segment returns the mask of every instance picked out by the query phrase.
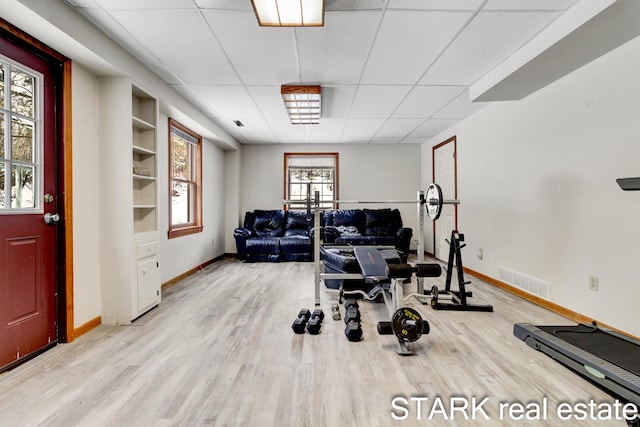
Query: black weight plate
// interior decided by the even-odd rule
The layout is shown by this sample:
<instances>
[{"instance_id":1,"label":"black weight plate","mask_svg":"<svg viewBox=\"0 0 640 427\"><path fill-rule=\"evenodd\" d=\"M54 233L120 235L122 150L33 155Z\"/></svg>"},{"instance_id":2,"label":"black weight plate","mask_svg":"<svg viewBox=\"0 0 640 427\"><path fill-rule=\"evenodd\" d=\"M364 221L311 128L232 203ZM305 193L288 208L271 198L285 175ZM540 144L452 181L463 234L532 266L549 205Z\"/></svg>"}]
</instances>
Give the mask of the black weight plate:
<instances>
[{"instance_id":1,"label":"black weight plate","mask_svg":"<svg viewBox=\"0 0 640 427\"><path fill-rule=\"evenodd\" d=\"M424 325L423 324L421 316L416 310L409 307L404 307L397 310L394 314L391 322L394 335L400 340L406 342L412 342L418 340L422 334Z\"/></svg>"}]
</instances>

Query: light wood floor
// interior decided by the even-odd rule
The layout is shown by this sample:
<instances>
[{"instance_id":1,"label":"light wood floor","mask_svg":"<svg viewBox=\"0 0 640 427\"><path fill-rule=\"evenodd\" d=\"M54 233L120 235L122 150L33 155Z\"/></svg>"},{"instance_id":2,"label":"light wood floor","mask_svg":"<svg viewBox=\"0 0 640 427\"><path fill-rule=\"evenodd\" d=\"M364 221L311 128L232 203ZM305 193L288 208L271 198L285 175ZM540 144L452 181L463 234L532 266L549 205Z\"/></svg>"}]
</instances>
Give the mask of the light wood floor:
<instances>
[{"instance_id":1,"label":"light wood floor","mask_svg":"<svg viewBox=\"0 0 640 427\"><path fill-rule=\"evenodd\" d=\"M476 313L436 311L411 299L408 304L419 310L430 323L432 332L411 345L417 355L404 357L395 354L393 336L377 336L375 324L386 314L384 304L362 303L364 339L357 343L348 342L344 335L344 322L331 320L330 306L338 297L322 291L322 307L327 315L319 335L295 335L289 326L302 307L313 309L313 263L247 264L224 258L166 290L161 305L131 326L100 326L69 344L62 344L22 366L0 375L0 425L5 426L333 426L442 425L481 426L579 426L626 425L622 422L560 421L555 412L560 402L614 402L612 398L540 352L534 351L511 334L514 322L541 324L573 324L568 320L472 278L475 302L494 304L494 313ZM448 406L451 397L460 402L489 398L482 407L491 419L485 420L479 411L476 420L465 421L460 411L453 420L446 420L441 410L427 420L435 400ZM499 403L541 404L546 397L548 404L547 421L515 421L506 411L500 420ZM416 401L392 407L394 397L428 398L417 411ZM415 284L405 286L405 293L415 292ZM407 416L405 421L395 421L392 415ZM441 279L430 279L426 288L437 282Z\"/></svg>"}]
</instances>

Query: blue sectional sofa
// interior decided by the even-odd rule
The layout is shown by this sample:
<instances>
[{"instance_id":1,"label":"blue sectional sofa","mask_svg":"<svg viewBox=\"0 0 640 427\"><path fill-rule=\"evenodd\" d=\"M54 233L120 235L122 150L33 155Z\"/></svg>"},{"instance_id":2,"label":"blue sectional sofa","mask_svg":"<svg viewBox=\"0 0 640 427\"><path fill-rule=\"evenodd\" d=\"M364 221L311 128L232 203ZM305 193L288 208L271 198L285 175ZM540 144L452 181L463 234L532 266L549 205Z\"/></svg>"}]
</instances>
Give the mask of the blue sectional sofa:
<instances>
[{"instance_id":1,"label":"blue sectional sofa","mask_svg":"<svg viewBox=\"0 0 640 427\"><path fill-rule=\"evenodd\" d=\"M355 209L351 210L332 210L324 212L323 240L324 244L370 245L374 246L383 245L394 246L401 254L403 258L402 262L406 262L413 233L411 228L403 227L401 215L398 209Z\"/></svg>"},{"instance_id":2,"label":"blue sectional sofa","mask_svg":"<svg viewBox=\"0 0 640 427\"><path fill-rule=\"evenodd\" d=\"M234 230L234 235L239 259L251 262L313 261L313 213L308 217L306 211L290 210L255 210L245 214L243 226Z\"/></svg>"},{"instance_id":3,"label":"blue sectional sofa","mask_svg":"<svg viewBox=\"0 0 640 427\"><path fill-rule=\"evenodd\" d=\"M245 214L243 226L235 229L234 234L239 259L251 262L313 261L313 213L308 217L306 211L294 210L254 210ZM324 244L367 245L386 245L393 246L401 252L405 263L412 236L412 229L403 227L400 212L396 209L366 209L345 210L340 209L321 212L322 237Z\"/></svg>"}]
</instances>

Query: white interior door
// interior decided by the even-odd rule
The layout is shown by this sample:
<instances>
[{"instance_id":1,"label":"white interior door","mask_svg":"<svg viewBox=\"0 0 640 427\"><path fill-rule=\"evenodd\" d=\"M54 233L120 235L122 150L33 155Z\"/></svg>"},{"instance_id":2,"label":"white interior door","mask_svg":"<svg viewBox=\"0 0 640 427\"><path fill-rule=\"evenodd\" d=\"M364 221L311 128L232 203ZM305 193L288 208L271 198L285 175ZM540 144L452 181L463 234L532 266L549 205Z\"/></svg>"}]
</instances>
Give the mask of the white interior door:
<instances>
[{"instance_id":1,"label":"white interior door","mask_svg":"<svg viewBox=\"0 0 640 427\"><path fill-rule=\"evenodd\" d=\"M443 194L443 199L456 199L456 184L455 139L452 138L434 149L433 153L434 159L434 182L440 186ZM456 210L454 205L445 204L442 208L442 212L440 217L435 223L434 238L435 240L434 245L435 257L440 260L447 261L449 250L449 246L445 239L449 238L452 230L456 228Z\"/></svg>"}]
</instances>

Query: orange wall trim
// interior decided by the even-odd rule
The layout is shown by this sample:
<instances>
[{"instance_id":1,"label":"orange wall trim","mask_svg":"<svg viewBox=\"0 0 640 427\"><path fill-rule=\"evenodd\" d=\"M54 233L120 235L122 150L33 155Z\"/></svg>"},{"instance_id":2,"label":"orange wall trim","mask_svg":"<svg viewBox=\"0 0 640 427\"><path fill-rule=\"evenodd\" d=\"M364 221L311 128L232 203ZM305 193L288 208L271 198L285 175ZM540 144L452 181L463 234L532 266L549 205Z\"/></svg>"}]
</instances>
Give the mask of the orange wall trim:
<instances>
[{"instance_id":1,"label":"orange wall trim","mask_svg":"<svg viewBox=\"0 0 640 427\"><path fill-rule=\"evenodd\" d=\"M95 318L74 329L74 337L76 338L80 336L101 325L101 316L99 316Z\"/></svg>"},{"instance_id":2,"label":"orange wall trim","mask_svg":"<svg viewBox=\"0 0 640 427\"><path fill-rule=\"evenodd\" d=\"M590 323L595 320L598 325L604 329L612 330L630 337L634 339L638 338L626 332L600 322L595 319L586 316L544 299L528 293L501 281L463 266L465 272L487 283L519 297L532 303L579 323Z\"/></svg>"}]
</instances>

